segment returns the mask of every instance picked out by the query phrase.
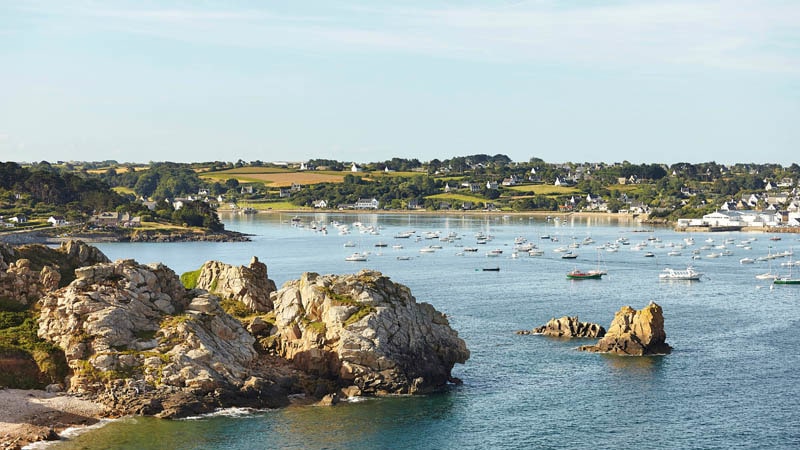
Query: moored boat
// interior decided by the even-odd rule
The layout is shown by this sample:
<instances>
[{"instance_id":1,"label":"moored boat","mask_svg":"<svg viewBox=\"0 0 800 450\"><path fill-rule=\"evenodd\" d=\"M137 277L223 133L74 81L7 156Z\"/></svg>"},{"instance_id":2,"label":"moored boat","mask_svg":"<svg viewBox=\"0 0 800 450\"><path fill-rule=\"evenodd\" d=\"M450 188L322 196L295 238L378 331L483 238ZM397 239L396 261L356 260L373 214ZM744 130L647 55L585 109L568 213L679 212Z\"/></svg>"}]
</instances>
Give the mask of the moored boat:
<instances>
[{"instance_id":1,"label":"moored boat","mask_svg":"<svg viewBox=\"0 0 800 450\"><path fill-rule=\"evenodd\" d=\"M599 271L592 271L584 272L577 269L567 273L566 276L569 279L601 279L603 273Z\"/></svg>"},{"instance_id":2,"label":"moored boat","mask_svg":"<svg viewBox=\"0 0 800 450\"><path fill-rule=\"evenodd\" d=\"M346 261L356 261L360 262L367 261L367 257L365 254L356 252L345 258Z\"/></svg>"},{"instance_id":3,"label":"moored boat","mask_svg":"<svg viewBox=\"0 0 800 450\"><path fill-rule=\"evenodd\" d=\"M683 270L677 270L669 268L665 268L663 272L659 274L659 278L663 280L678 280L695 281L700 280L700 278L703 274L695 270L690 266Z\"/></svg>"}]
</instances>

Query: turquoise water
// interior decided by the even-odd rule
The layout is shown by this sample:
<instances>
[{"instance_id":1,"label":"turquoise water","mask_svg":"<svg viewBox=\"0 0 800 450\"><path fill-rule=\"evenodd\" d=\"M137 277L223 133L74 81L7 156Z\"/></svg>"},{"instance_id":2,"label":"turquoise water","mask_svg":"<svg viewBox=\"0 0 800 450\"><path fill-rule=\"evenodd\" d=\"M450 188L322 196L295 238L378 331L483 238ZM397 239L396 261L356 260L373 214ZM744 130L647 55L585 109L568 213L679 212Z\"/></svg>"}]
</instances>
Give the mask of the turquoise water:
<instances>
[{"instance_id":1,"label":"turquoise water","mask_svg":"<svg viewBox=\"0 0 800 450\"><path fill-rule=\"evenodd\" d=\"M465 383L442 394L423 397L375 399L332 407L294 407L236 417L223 416L177 421L137 418L116 422L57 446L61 448L151 448L196 449L295 448L565 448L798 448L800 437L797 386L800 363L797 334L800 323L800 286L771 286L754 278L768 269L767 263L739 264L740 257L756 258L800 244L794 235L784 235L781 241L770 241L766 234L693 234L695 245L681 249L682 256L666 256L689 235L662 229L639 233L635 224L583 219L562 223L530 217L443 217L411 215L317 215L319 221L374 225L381 234L354 233L342 236L330 225L328 235L291 225L291 215L271 214L223 217L228 228L255 234L252 243L103 244L98 246L112 259L133 257L141 263L162 261L178 272L197 269L207 259L246 265L254 254L267 264L271 278L279 285L303 272L348 273L370 267L410 287L417 300L428 302L447 314L472 353L470 360L453 371ZM675 348L670 356L626 358L576 352L575 346L588 342L515 335L515 330L537 327L553 317L572 314L607 327L616 311L625 304L639 309L653 299L664 308L667 341ZM683 268L690 263L707 277L695 283L658 281L664 267ZM450 243L434 240L394 239L394 234L403 231L454 233L462 239ZM546 251L542 257L509 257L516 236L523 236ZM599 264L610 272L601 280L566 280L565 273L574 268L593 269ZM554 249L589 236L596 242L577 249L578 260L564 261ZM691 250L724 243L734 255L706 258L721 249L700 250L701 260L691 260ZM624 236L632 242L615 253L595 250L597 246ZM356 263L343 261L353 251L371 251L368 262ZM494 234L494 241L477 246L475 232ZM433 254L418 253L423 245L443 246ZM478 252L458 256L460 245L479 248ZM503 249L502 257L487 258L486 250ZM545 233L560 238L558 244L538 238ZM650 243L642 252L630 249L642 240ZM773 261L773 269L787 271L782 259ZM741 240L754 237L750 250L743 249ZM488 266L499 266L499 273L479 270ZM345 241L353 241L357 248L343 248ZM652 259L642 256L647 250L656 254ZM390 247L373 247L380 240ZM305 224L315 215L301 216Z\"/></svg>"}]
</instances>

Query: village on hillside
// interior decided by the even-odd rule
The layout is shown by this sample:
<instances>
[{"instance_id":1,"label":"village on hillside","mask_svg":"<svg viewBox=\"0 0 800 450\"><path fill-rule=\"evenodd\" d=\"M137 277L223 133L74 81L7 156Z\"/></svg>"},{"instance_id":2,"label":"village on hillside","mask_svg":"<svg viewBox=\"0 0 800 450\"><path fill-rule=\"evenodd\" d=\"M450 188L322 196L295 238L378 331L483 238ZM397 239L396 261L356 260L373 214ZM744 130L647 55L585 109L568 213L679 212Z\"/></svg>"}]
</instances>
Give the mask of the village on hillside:
<instances>
[{"instance_id":1,"label":"village on hillside","mask_svg":"<svg viewBox=\"0 0 800 450\"><path fill-rule=\"evenodd\" d=\"M425 162L399 158L381 162L366 163L314 160L295 162L238 162L121 164L111 160L100 163L69 162L20 164L2 163L3 181L0 185L0 229L79 224L96 228L136 228L158 220L202 226L203 216L220 211L250 213L280 210L317 211L423 211L597 213L634 215L656 222L672 223L680 230L715 229L791 229L800 226L800 169L799 165L690 163L664 164L601 163L548 163L535 157L526 162L514 162L504 155L473 155ZM75 189L53 190L61 184Z\"/></svg>"}]
</instances>

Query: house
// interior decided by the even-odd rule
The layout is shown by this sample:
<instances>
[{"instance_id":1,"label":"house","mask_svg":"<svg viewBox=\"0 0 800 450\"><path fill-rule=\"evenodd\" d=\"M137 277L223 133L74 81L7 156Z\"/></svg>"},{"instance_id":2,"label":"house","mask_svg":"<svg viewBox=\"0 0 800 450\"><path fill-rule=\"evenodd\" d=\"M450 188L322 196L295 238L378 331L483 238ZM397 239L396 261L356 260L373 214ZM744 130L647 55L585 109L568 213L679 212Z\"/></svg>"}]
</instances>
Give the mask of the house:
<instances>
[{"instance_id":1,"label":"house","mask_svg":"<svg viewBox=\"0 0 800 450\"><path fill-rule=\"evenodd\" d=\"M350 171L354 173L359 172L361 172L362 169L360 167L359 168L355 162L353 162L351 167Z\"/></svg>"},{"instance_id":2,"label":"house","mask_svg":"<svg viewBox=\"0 0 800 450\"><path fill-rule=\"evenodd\" d=\"M242 185L240 188L240 194L253 194L254 192L253 186L251 185Z\"/></svg>"},{"instance_id":3,"label":"house","mask_svg":"<svg viewBox=\"0 0 800 450\"><path fill-rule=\"evenodd\" d=\"M279 197L282 198L290 197L291 195L291 188L284 187L280 187L282 188L279 188Z\"/></svg>"},{"instance_id":4,"label":"house","mask_svg":"<svg viewBox=\"0 0 800 450\"><path fill-rule=\"evenodd\" d=\"M62 216L50 216L47 221L49 223L54 227L66 225L67 223L66 219Z\"/></svg>"},{"instance_id":5,"label":"house","mask_svg":"<svg viewBox=\"0 0 800 450\"><path fill-rule=\"evenodd\" d=\"M489 190L498 189L498 183L495 181L487 181L486 185L486 189L491 189Z\"/></svg>"},{"instance_id":6,"label":"house","mask_svg":"<svg viewBox=\"0 0 800 450\"><path fill-rule=\"evenodd\" d=\"M419 201L416 199L410 199L407 203L407 208L410 209L419 209L420 207Z\"/></svg>"},{"instance_id":7,"label":"house","mask_svg":"<svg viewBox=\"0 0 800 450\"><path fill-rule=\"evenodd\" d=\"M323 209L328 207L326 200L322 199L323 200L318 200L313 202L314 209L315 208L323 208Z\"/></svg>"},{"instance_id":8,"label":"house","mask_svg":"<svg viewBox=\"0 0 800 450\"><path fill-rule=\"evenodd\" d=\"M8 222L13 223L19 224L28 222L28 217L23 214L18 214L7 219Z\"/></svg>"},{"instance_id":9,"label":"house","mask_svg":"<svg viewBox=\"0 0 800 450\"><path fill-rule=\"evenodd\" d=\"M750 194L748 195L746 194L742 196L742 201L747 204L750 208L757 206L757 205L759 201L759 196L755 194Z\"/></svg>"},{"instance_id":10,"label":"house","mask_svg":"<svg viewBox=\"0 0 800 450\"><path fill-rule=\"evenodd\" d=\"M120 213L116 212L107 212L109 211L92 216L88 221L98 226L111 226L115 227L118 225Z\"/></svg>"},{"instance_id":11,"label":"house","mask_svg":"<svg viewBox=\"0 0 800 450\"><path fill-rule=\"evenodd\" d=\"M367 199L360 198L354 205L354 209L378 209L379 205L379 201L375 198Z\"/></svg>"},{"instance_id":12,"label":"house","mask_svg":"<svg viewBox=\"0 0 800 450\"><path fill-rule=\"evenodd\" d=\"M714 213L703 215L702 220L703 224L707 226L714 226L718 227L723 226L742 226L741 222L739 219L739 215L733 212L725 211L715 211Z\"/></svg>"},{"instance_id":13,"label":"house","mask_svg":"<svg viewBox=\"0 0 800 450\"><path fill-rule=\"evenodd\" d=\"M442 210L450 210L451 208L451 204L448 202L440 202L437 209Z\"/></svg>"},{"instance_id":14,"label":"house","mask_svg":"<svg viewBox=\"0 0 800 450\"><path fill-rule=\"evenodd\" d=\"M447 182L444 188L444 192L447 193L452 192L450 191L455 189L456 188L451 188Z\"/></svg>"},{"instance_id":15,"label":"house","mask_svg":"<svg viewBox=\"0 0 800 450\"><path fill-rule=\"evenodd\" d=\"M474 206L472 201L466 201L462 203L461 208L463 210L472 210Z\"/></svg>"},{"instance_id":16,"label":"house","mask_svg":"<svg viewBox=\"0 0 800 450\"><path fill-rule=\"evenodd\" d=\"M172 206L176 211L179 210L185 206L189 203L193 201L191 198L175 198L172 202Z\"/></svg>"},{"instance_id":17,"label":"house","mask_svg":"<svg viewBox=\"0 0 800 450\"><path fill-rule=\"evenodd\" d=\"M293 182L291 185L290 189L292 192L296 192L301 190L303 187L303 185L296 183Z\"/></svg>"},{"instance_id":18,"label":"house","mask_svg":"<svg viewBox=\"0 0 800 450\"><path fill-rule=\"evenodd\" d=\"M503 179L501 184L504 186L513 186L517 184L518 182L518 178L514 175L511 176L511 177Z\"/></svg>"},{"instance_id":19,"label":"house","mask_svg":"<svg viewBox=\"0 0 800 450\"><path fill-rule=\"evenodd\" d=\"M208 196L209 194L209 190L204 188L202 188L198 190L198 195L201 196Z\"/></svg>"},{"instance_id":20,"label":"house","mask_svg":"<svg viewBox=\"0 0 800 450\"><path fill-rule=\"evenodd\" d=\"M148 201L146 200L141 202L143 205L144 206L148 208L148 210L153 211L155 210L157 206L157 202L153 201Z\"/></svg>"}]
</instances>

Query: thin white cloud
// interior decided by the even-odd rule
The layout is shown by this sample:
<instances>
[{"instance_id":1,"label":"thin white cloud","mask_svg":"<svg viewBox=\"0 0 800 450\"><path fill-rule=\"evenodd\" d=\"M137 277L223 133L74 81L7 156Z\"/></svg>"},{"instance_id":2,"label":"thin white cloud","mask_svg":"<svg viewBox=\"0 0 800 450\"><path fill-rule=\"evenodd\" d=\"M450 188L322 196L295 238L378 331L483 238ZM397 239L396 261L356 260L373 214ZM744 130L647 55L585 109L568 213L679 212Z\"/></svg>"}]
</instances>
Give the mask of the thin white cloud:
<instances>
[{"instance_id":1,"label":"thin white cloud","mask_svg":"<svg viewBox=\"0 0 800 450\"><path fill-rule=\"evenodd\" d=\"M728 0L724 1L651 0L620 2L578 2L534 1L483 7L467 6L443 7L433 4L415 8L353 4L336 5L311 13L293 5L283 9L297 13L277 13L256 3L243 8L225 3L184 3L169 5L132 3L124 7L114 8L105 3L84 2L82 7L64 7L57 3L25 4L26 11L74 20L81 26L93 27L104 32L125 32L203 44L252 48L289 48L315 52L393 52L442 58L539 64L590 65L609 68L654 65L705 67L721 69L800 73L800 58L797 47L800 36L800 3L775 0Z\"/></svg>"}]
</instances>

